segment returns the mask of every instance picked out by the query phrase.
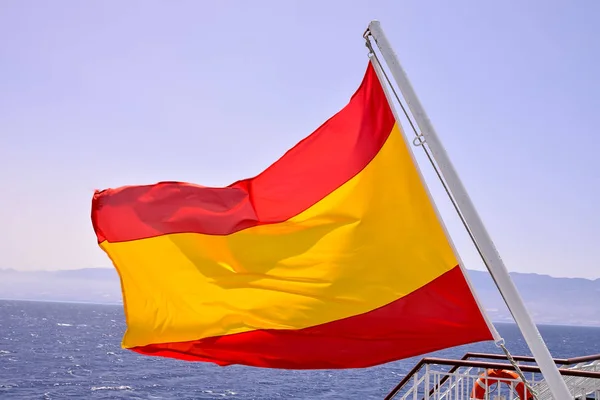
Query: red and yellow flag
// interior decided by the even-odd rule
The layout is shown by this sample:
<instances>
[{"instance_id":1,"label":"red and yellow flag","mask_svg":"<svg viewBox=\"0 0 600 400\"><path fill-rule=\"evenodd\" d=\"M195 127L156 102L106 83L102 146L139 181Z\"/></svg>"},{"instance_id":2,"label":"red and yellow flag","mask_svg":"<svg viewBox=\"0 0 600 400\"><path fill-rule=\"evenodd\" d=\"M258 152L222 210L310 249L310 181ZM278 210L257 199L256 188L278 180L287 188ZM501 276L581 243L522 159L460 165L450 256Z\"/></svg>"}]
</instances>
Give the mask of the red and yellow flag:
<instances>
[{"instance_id":1,"label":"red and yellow flag","mask_svg":"<svg viewBox=\"0 0 600 400\"><path fill-rule=\"evenodd\" d=\"M492 334L470 290L399 129L371 63L361 85L345 107L258 176L219 188L174 182L109 189L95 193L92 204L92 222L101 248L108 254L120 274L127 325L122 347L144 354L218 363L296 369L366 367L463 344L492 339Z\"/></svg>"}]
</instances>

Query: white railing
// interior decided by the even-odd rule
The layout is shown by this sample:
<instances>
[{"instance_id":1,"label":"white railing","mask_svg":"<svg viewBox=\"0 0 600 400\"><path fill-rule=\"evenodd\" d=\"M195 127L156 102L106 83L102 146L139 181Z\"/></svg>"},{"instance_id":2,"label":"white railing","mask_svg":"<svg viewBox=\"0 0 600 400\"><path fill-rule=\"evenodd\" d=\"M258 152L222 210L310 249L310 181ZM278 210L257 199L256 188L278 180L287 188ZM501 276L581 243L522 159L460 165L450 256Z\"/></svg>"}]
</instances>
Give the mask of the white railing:
<instances>
[{"instance_id":1,"label":"white railing","mask_svg":"<svg viewBox=\"0 0 600 400\"><path fill-rule=\"evenodd\" d=\"M516 400L527 397L529 393L516 374L511 375L509 364L504 364L479 362L472 362L465 360L456 361L457 365L452 365L451 360L424 359L420 367L412 371L411 375L398 390L391 393L387 398L406 400L462 400L467 399L502 400ZM561 373L572 394L574 399L600 399L600 359L562 367ZM534 371L538 368L531 365L521 364L525 377L537 395L537 400L552 400L551 395L541 373ZM498 365L506 366L505 372L500 381L498 376L492 372L492 367L498 371Z\"/></svg>"},{"instance_id":2,"label":"white railing","mask_svg":"<svg viewBox=\"0 0 600 400\"><path fill-rule=\"evenodd\" d=\"M592 394L594 399L600 399L600 380L598 379L575 376L563 376L563 378L571 390L571 392L575 398L585 399ZM581 363L564 369L577 371L600 372L600 360L596 360L588 363ZM534 387L538 395L538 400L551 400L552 396L548 387L545 382L542 381L537 383Z\"/></svg>"},{"instance_id":3,"label":"white railing","mask_svg":"<svg viewBox=\"0 0 600 400\"><path fill-rule=\"evenodd\" d=\"M453 372L447 372L436 370L430 365L426 365L420 372L415 374L413 383L399 399L406 400L428 399L435 400L470 399L474 388L480 387L484 395L480 397L486 400L493 399L514 400L519 399L516 389L521 380L511 379L502 380L505 382L497 385L494 379L486 375L486 370L477 368L467 367L462 367ZM482 379L480 381L485 387L489 387L489 390L484 390L482 386L478 382L480 375Z\"/></svg>"}]
</instances>

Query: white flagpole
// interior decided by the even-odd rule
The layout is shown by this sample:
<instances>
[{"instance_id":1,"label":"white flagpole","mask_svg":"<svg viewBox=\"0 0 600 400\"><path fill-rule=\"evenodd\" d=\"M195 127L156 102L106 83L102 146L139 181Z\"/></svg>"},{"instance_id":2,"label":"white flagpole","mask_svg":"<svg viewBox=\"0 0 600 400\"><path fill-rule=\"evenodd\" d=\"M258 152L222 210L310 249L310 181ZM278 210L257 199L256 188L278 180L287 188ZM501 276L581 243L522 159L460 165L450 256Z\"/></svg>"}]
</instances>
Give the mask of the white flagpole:
<instances>
[{"instance_id":1,"label":"white flagpole","mask_svg":"<svg viewBox=\"0 0 600 400\"><path fill-rule=\"evenodd\" d=\"M378 21L372 21L369 25L367 34L371 36L379 49L415 120L426 143L451 194L457 204L476 245L487 267L523 336L536 360L555 400L567 400L573 398L538 330L527 310L490 236L485 227L433 127L394 51L388 41Z\"/></svg>"}]
</instances>

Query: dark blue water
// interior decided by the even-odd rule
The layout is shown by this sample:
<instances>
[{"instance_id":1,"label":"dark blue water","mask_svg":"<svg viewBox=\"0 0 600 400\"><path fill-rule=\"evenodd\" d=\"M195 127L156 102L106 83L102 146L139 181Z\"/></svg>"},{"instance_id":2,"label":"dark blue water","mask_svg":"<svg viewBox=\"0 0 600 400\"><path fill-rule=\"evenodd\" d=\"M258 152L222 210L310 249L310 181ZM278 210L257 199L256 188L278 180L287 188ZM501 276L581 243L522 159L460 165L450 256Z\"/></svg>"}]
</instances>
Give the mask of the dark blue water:
<instances>
[{"instance_id":1,"label":"dark blue water","mask_svg":"<svg viewBox=\"0 0 600 400\"><path fill-rule=\"evenodd\" d=\"M410 359L369 369L333 371L288 371L260 369L237 366L225 367L143 356L121 349L120 343L125 326L122 308L118 306L10 301L0 301L0 399L63 399L67 398L106 399L322 399L381 399L419 359ZM540 330L554 357L571 357L600 352L600 328L541 326ZM529 354L522 338L514 325L497 325L513 354ZM498 352L493 343L484 343L446 350L434 354L443 357L460 357L467 351Z\"/></svg>"}]
</instances>

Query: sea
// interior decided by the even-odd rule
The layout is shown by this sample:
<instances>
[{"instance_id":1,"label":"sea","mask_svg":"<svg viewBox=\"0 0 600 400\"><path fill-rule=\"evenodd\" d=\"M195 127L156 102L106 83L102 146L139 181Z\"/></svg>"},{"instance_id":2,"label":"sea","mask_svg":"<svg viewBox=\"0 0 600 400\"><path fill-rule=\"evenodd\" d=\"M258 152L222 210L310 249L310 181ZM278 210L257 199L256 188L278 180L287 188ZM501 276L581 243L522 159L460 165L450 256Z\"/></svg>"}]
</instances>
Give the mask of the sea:
<instances>
[{"instance_id":1,"label":"sea","mask_svg":"<svg viewBox=\"0 0 600 400\"><path fill-rule=\"evenodd\" d=\"M239 366L219 367L211 364L187 362L156 357L144 356L122 349L120 345L125 326L122 306L89 304L0 300L0 400L39 399L322 399L382 399L421 358L417 357L366 369L301 371L264 369ZM600 328L561 326L539 326L540 331L554 357L565 358L600 353ZM523 338L514 324L496 324L512 354L529 355ZM467 351L490 352L499 353L492 342L463 346L429 354L440 357L460 357Z\"/></svg>"}]
</instances>

